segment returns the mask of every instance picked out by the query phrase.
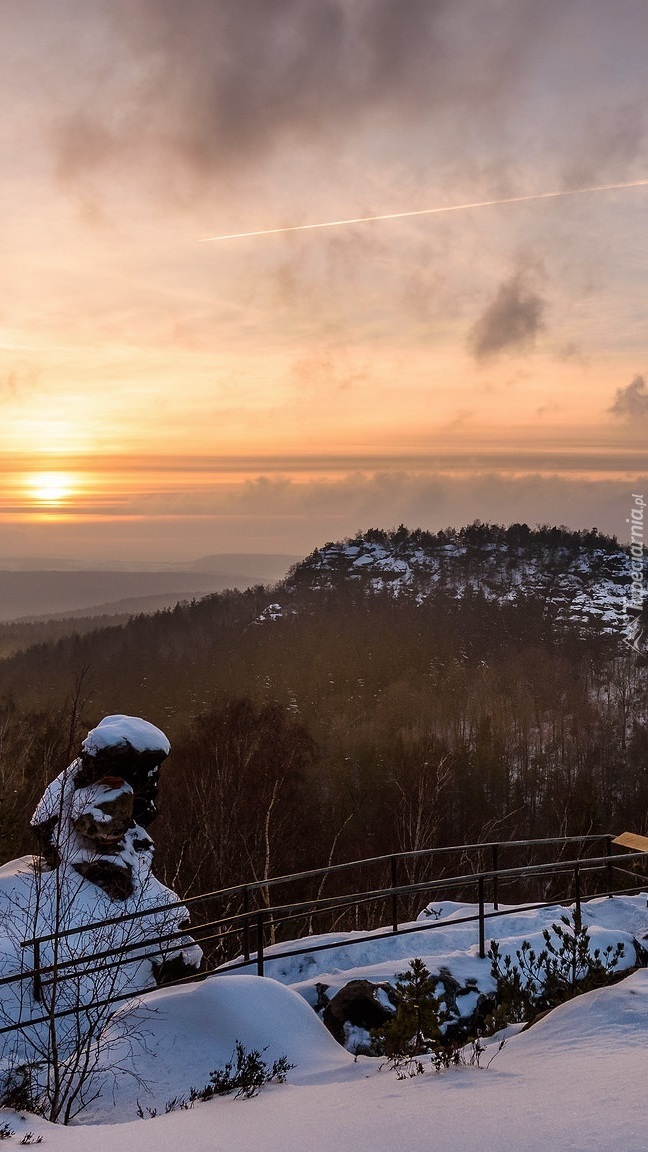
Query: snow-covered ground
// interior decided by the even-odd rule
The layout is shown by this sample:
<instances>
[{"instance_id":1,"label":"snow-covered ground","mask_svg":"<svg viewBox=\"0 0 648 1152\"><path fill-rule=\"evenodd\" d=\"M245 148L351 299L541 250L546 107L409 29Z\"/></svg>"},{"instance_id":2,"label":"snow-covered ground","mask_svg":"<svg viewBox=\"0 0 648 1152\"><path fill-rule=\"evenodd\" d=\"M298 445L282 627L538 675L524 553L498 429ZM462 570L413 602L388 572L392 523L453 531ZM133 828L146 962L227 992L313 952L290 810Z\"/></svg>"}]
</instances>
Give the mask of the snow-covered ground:
<instances>
[{"instance_id":1,"label":"snow-covered ground","mask_svg":"<svg viewBox=\"0 0 648 1152\"><path fill-rule=\"evenodd\" d=\"M4 1146L11 1149L31 1130L52 1152L122 1152L125 1147L142 1152L166 1152L181 1147L196 1152L261 1152L431 1152L489 1152L505 1148L532 1152L607 1152L619 1146L629 1152L645 1152L646 1038L648 1034L648 970L637 970L614 986L591 992L555 1010L527 1031L516 1031L486 1068L496 1042L482 1060L482 1067L466 1066L401 1080L378 1060L353 1056L336 1044L306 1000L311 981L344 983L358 973L372 977L401 971L413 955L424 955L432 968L445 957L454 969L485 979L484 964L476 954L475 925L453 925L463 909L442 906L438 929L394 938L375 933L371 942L312 954L307 979L296 961L269 960L278 979L229 974L177 989L161 989L147 996L143 1027L141 1009L121 1008L102 1093L71 1128L56 1127L34 1117L0 1113L16 1133ZM286 1084L269 1085L253 1100L221 1098L150 1119L136 1119L138 1105L164 1112L165 1101L208 1083L210 1072L230 1059L237 1041L263 1051L268 1063L284 1054L293 1065ZM648 909L646 895L592 901L583 907L594 944L643 938L648 931ZM532 939L559 909L514 915L507 911L491 934L508 948L524 938ZM138 1017L133 1049L123 1038L129 1011Z\"/></svg>"},{"instance_id":2,"label":"snow-covered ground","mask_svg":"<svg viewBox=\"0 0 648 1152\"><path fill-rule=\"evenodd\" d=\"M617 1147L629 1152L645 1152L646 1040L648 1025L648 971L642 969L613 987L589 993L559 1008L529 1030L511 1037L489 1068L461 1067L401 1081L371 1058L354 1058L337 1046L301 998L275 982L251 977L224 977L213 981L214 994L205 984L184 990L184 1005L165 992L155 993L157 1026L153 1036L167 1041L157 1049L157 1074L180 1091L195 1072L199 1053L205 1068L223 1058L228 1039L238 1032L251 1042L285 1052L299 1061L287 1084L267 1087L253 1100L222 1098L153 1119L133 1119L131 1109L115 1108L114 1122L61 1129L37 1118L0 1113L17 1133L5 1146L15 1147L27 1131L43 1136L43 1147L58 1152L122 1152L125 1147L143 1152L222 1152L236 1147L237 1152L431 1152L493 1152L503 1148L535 1152L608 1152Z\"/></svg>"}]
</instances>

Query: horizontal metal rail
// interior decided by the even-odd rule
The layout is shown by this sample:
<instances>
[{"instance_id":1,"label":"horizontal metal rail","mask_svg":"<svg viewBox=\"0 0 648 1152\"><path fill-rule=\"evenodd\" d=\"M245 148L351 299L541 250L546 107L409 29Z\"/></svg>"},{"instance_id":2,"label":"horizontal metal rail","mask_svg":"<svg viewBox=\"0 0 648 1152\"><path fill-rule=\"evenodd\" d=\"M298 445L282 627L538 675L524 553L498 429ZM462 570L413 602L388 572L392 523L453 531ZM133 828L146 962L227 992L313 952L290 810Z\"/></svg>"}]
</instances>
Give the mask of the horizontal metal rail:
<instances>
[{"instance_id":1,"label":"horizontal metal rail","mask_svg":"<svg viewBox=\"0 0 648 1152\"><path fill-rule=\"evenodd\" d=\"M483 871L416 882L332 897L311 898L301 901L267 906L255 911L254 916L261 912L277 924L283 919L293 919L309 914L321 914L328 911L341 910L388 898L462 887L480 880L503 881L553 874L558 875L571 873L575 866L587 867L608 865L610 857L606 856L569 859L535 865L523 865L513 868ZM55 967L59 968L120 955L156 943L185 938L190 930L201 941L200 931L224 926L243 925L251 918L251 913L245 911L208 921L194 929L185 928L142 940L118 945L87 956L59 962ZM23 948L71 936L75 931L84 932L90 929L85 925L76 930L72 929L59 933L42 936L23 942ZM622 859L646 858L642 852L624 855ZM132 913L132 921L142 918L147 912ZM105 919L97 925L103 927L114 922ZM41 966L40 971L46 973L51 967ZM126 922L127 916L118 922Z\"/></svg>"},{"instance_id":2,"label":"horizontal metal rail","mask_svg":"<svg viewBox=\"0 0 648 1152\"><path fill-rule=\"evenodd\" d=\"M42 978L56 972L60 981L85 974L78 969L106 960L111 962L101 964L102 971L121 965L125 953L138 953L128 957L128 963L139 963L145 959L160 959L159 950L145 951L158 943L170 944L176 940L187 939L187 946L206 943L212 939L221 939L240 935L240 928L250 913L240 913L201 925L198 932L194 932L195 940L188 941L186 929L90 954L39 967L38 971ZM449 878L386 889L374 890L354 895L273 906L259 910L256 914L276 926L303 918L307 913L320 914L331 911L341 911L395 896L413 894L436 887L445 890L465 886L465 876ZM552 865L539 865L537 875L559 876L572 874L575 861L562 861ZM496 874L489 872L470 875L472 880L493 879L495 875L504 880L528 875L530 868L503 870ZM599 858L599 868L589 859L581 863L581 872L600 870L601 859L607 864L607 857ZM556 899L524 907L514 906L510 913L556 904ZM405 934L409 931L420 931L428 925L420 921L418 929L396 929L385 931L385 935ZM473 922L479 918L473 915L465 918L453 918L452 924ZM34 972L28 972L6 978L1 983L22 979ZM203 937L202 932L208 929L226 929ZM300 955L299 950L286 955ZM496 911L485 916L500 915ZM304 951L316 950L308 946Z\"/></svg>"},{"instance_id":3,"label":"horizontal metal rail","mask_svg":"<svg viewBox=\"0 0 648 1152\"><path fill-rule=\"evenodd\" d=\"M277 960L339 948L352 947L359 944L400 935L418 934L439 929L447 929L458 925L494 919L498 917L536 910L546 907L560 906L556 899L489 912L483 912L483 916L475 915L452 919L417 923L394 931L393 929L378 930L348 939L308 945L300 949L283 952L274 951L268 959ZM6 1026L0 1027L0 1035L15 1031L23 1031L32 1026L48 1023L53 1020L128 1001L145 1003L146 996L158 988L152 986L135 992L130 991L57 1011ZM254 958L244 961L223 965L166 983L164 987L176 987L231 973L248 967L255 962ZM601 893L591 899L625 894L645 890L645 885L638 884L630 888ZM33 973L24 972L20 978L26 978Z\"/></svg>"},{"instance_id":4,"label":"horizontal metal rail","mask_svg":"<svg viewBox=\"0 0 648 1152\"><path fill-rule=\"evenodd\" d=\"M309 880L380 864L424 858L432 858L453 853L464 853L489 849L532 848L558 844L566 846L570 844L612 840L612 835L603 833L579 836L555 837L527 840L480 842L464 845L439 847L377 856L280 876L215 890L172 902L139 909L134 912L87 923L80 926L32 938L22 942L22 947L32 947L37 942L42 943L92 931L97 928L114 925L157 913L190 907L199 902L204 902L267 889L279 885ZM469 872L465 877L467 881L478 874Z\"/></svg>"},{"instance_id":5,"label":"horizontal metal rail","mask_svg":"<svg viewBox=\"0 0 648 1152\"><path fill-rule=\"evenodd\" d=\"M21 942L23 948L34 948L34 967L0 978L0 986L30 979L41 996L44 986L52 983L83 978L90 967L100 965L99 971L150 960L165 961L160 948L150 951L154 945L166 945L165 952L177 951L173 942L186 941L186 946L239 936L242 931L246 944L244 957L163 984L167 988L254 966L263 976L266 959L264 934L269 923L275 927L297 919L357 908L368 903L392 901L392 927L317 944L304 941L304 946L277 952L275 943L270 960L282 960L310 953L349 947L380 938L417 933L471 923L478 924L480 957L485 957L485 924L495 918L560 905L561 898L516 905L500 911L495 897L492 911L486 911L485 884L490 883L496 896L499 884L571 875L573 901L578 915L585 898L580 895L580 879L584 874L608 871L608 889L596 896L620 895L645 889L647 881L619 863L648 862L645 852L611 853L612 839L610 834L456 846L368 859L238 886L173 904L164 904ZM387 862L391 863L391 886L328 897L317 897L251 909L247 901L243 911L208 921L191 930L194 937L188 937L188 927L41 966L39 946L98 928L126 923L202 900L265 889L269 886ZM406 884L395 884L397 860L489 849L497 861L499 849L511 847L531 849L541 846L591 843L605 841L606 855L565 859L505 868L498 867ZM468 887L477 887L477 913L449 919L411 922L404 928L399 925L396 914L398 900L402 897ZM0 1034L35 1026L63 1016L86 1012L128 1000L137 1000L152 988L116 994L0 1027ZM637 878L636 886L612 888L612 871ZM255 923L256 954L249 950L250 930Z\"/></svg>"}]
</instances>

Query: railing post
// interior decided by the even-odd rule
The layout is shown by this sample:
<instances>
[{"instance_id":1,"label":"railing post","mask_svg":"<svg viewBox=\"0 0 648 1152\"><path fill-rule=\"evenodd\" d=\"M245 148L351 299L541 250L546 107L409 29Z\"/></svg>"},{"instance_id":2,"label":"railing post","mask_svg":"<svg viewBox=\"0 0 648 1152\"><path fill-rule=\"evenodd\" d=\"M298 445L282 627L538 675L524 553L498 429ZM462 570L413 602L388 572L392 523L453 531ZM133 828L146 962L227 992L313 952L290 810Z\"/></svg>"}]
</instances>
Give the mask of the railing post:
<instances>
[{"instance_id":1,"label":"railing post","mask_svg":"<svg viewBox=\"0 0 648 1152\"><path fill-rule=\"evenodd\" d=\"M607 877L608 895L610 899L612 897L613 879L612 848L612 844L613 840L612 836L608 834L606 837L606 850L608 861L606 866L607 870Z\"/></svg>"},{"instance_id":2,"label":"railing post","mask_svg":"<svg viewBox=\"0 0 648 1152\"><path fill-rule=\"evenodd\" d=\"M498 878L499 856L499 844L492 844L492 856L493 882L492 886L493 900L494 909L496 912L499 908L498 895Z\"/></svg>"},{"instance_id":3,"label":"railing post","mask_svg":"<svg viewBox=\"0 0 648 1152\"><path fill-rule=\"evenodd\" d=\"M574 896L575 908L574 919L576 928L580 930L581 922L581 903L580 880L580 872L579 863L574 863Z\"/></svg>"},{"instance_id":4,"label":"railing post","mask_svg":"<svg viewBox=\"0 0 648 1152\"><path fill-rule=\"evenodd\" d=\"M245 918L243 924L243 946L244 960L247 962L250 958L250 933L249 910L249 891L247 886L243 887L243 911Z\"/></svg>"},{"instance_id":5,"label":"railing post","mask_svg":"<svg viewBox=\"0 0 648 1152\"><path fill-rule=\"evenodd\" d=\"M257 973L260 977L264 975L264 914L262 910L257 913Z\"/></svg>"},{"instance_id":6,"label":"railing post","mask_svg":"<svg viewBox=\"0 0 648 1152\"><path fill-rule=\"evenodd\" d=\"M36 940L33 947L34 959L33 966L34 970L33 975L33 998L35 1002L40 1002L42 997L42 982L40 970L41 961L40 956L40 942Z\"/></svg>"},{"instance_id":7,"label":"railing post","mask_svg":"<svg viewBox=\"0 0 648 1152\"><path fill-rule=\"evenodd\" d=\"M396 935L398 932L398 897L395 891L393 891L391 900L392 910L392 930ZM397 869L397 856L392 856L390 860L391 878L391 883L392 891L396 889L398 884Z\"/></svg>"},{"instance_id":8,"label":"railing post","mask_svg":"<svg viewBox=\"0 0 648 1152\"><path fill-rule=\"evenodd\" d=\"M478 880L479 923L479 958L485 958L485 911L484 888L484 879L481 875Z\"/></svg>"}]
</instances>

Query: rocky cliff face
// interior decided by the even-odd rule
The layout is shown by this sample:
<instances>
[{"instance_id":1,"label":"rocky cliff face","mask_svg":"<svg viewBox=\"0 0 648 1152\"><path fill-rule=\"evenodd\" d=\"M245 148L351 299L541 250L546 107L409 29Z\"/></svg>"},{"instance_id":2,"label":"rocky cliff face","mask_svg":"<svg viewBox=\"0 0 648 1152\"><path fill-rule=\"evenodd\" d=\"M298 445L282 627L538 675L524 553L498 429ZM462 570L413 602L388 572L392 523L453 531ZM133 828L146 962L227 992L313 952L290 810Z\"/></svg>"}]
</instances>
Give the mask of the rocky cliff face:
<instances>
[{"instance_id":1,"label":"rocky cliff face","mask_svg":"<svg viewBox=\"0 0 648 1152\"><path fill-rule=\"evenodd\" d=\"M334 590L344 586L355 587L369 595L384 592L421 603L438 590L458 599L478 594L493 602L510 603L528 596L540 598L554 618L576 626L600 628L635 646L646 633L636 593L638 561L618 541L595 532L573 532L560 528L531 529L524 523L505 528L477 523L462 529L436 533L400 528L394 531L372 530L348 540L329 543L317 549L295 568L283 586L288 597L308 591ZM644 600L648 582L648 553L642 555ZM274 604L276 619L281 612Z\"/></svg>"}]
</instances>

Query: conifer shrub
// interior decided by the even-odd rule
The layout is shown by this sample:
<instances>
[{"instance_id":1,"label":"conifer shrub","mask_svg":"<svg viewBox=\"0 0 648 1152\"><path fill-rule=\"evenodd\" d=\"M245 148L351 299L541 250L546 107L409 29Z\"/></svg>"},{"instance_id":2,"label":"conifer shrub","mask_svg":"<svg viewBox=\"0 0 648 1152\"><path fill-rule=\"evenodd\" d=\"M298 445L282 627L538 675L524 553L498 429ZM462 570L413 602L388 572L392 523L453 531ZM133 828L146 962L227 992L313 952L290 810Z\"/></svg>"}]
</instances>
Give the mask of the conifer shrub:
<instances>
[{"instance_id":1,"label":"conifer shrub","mask_svg":"<svg viewBox=\"0 0 648 1152\"><path fill-rule=\"evenodd\" d=\"M374 1051L391 1059L404 1057L413 1058L432 1051L444 1044L443 1029L450 1016L435 993L437 982L420 958L413 958L408 969L398 975L395 987L398 1003L394 1016L379 1028L372 1030L372 1036Z\"/></svg>"},{"instance_id":2,"label":"conifer shrub","mask_svg":"<svg viewBox=\"0 0 648 1152\"><path fill-rule=\"evenodd\" d=\"M235 1098L250 1098L256 1095L262 1086L271 1082L284 1083L288 1072L295 1066L289 1063L285 1055L280 1057L269 1066L263 1058L261 1052L255 1049L247 1051L238 1040L235 1046L235 1053L230 1061L222 1069L218 1069L211 1073L210 1082L198 1095L198 1099L207 1100L219 1095L235 1094Z\"/></svg>"},{"instance_id":3,"label":"conifer shrub","mask_svg":"<svg viewBox=\"0 0 648 1152\"><path fill-rule=\"evenodd\" d=\"M482 1056L486 1049L478 1036L469 1043L457 1042L448 1037L445 1027L451 1016L435 993L437 981L420 958L414 958L406 971L398 975L395 988L398 998L398 1005L393 1017L379 1028L372 1031L374 1054L387 1056L387 1066L395 1071L398 1079L403 1080L424 1074L428 1067L438 1073L451 1067L463 1065L480 1067ZM487 1067L504 1045L502 1040L488 1062Z\"/></svg>"},{"instance_id":4,"label":"conifer shrub","mask_svg":"<svg viewBox=\"0 0 648 1152\"><path fill-rule=\"evenodd\" d=\"M491 973L497 984L497 1008L493 1022L494 1028L508 1023L532 1020L540 1013L549 1010L578 995L610 983L614 979L616 970L625 950L623 942L592 950L588 928L583 924L579 915L575 913L571 917L564 915L548 929L543 930L544 948L537 953L526 939L516 951L516 962L508 955L502 955L498 942L492 941L488 954L491 964Z\"/></svg>"}]
</instances>

